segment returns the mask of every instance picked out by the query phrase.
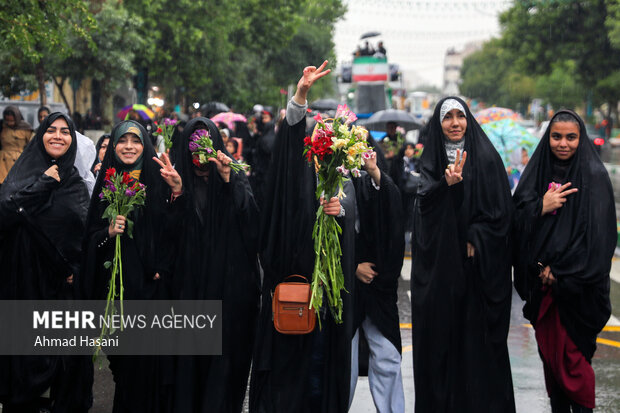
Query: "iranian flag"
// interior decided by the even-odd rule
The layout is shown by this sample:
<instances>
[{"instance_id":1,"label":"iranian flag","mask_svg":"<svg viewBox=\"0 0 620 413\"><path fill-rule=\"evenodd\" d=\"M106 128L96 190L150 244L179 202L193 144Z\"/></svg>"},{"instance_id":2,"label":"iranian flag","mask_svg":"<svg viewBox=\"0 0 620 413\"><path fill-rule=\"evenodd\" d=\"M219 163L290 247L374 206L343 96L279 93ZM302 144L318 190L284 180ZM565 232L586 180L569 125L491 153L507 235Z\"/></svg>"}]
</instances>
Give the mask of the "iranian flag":
<instances>
[{"instance_id":1,"label":"iranian flag","mask_svg":"<svg viewBox=\"0 0 620 413\"><path fill-rule=\"evenodd\" d=\"M355 58L352 69L353 78L353 82L384 82L388 80L389 67L386 58L378 58L370 56L364 56Z\"/></svg>"}]
</instances>

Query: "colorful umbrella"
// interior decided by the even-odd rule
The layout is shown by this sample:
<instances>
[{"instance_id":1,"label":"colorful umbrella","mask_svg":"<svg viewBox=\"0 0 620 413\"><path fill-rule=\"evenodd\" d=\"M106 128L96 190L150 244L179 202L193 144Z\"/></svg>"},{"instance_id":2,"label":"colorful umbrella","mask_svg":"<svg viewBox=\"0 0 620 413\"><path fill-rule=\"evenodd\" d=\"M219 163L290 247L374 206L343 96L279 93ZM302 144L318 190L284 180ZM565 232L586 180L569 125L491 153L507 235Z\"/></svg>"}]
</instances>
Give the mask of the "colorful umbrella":
<instances>
[{"instance_id":1,"label":"colorful umbrella","mask_svg":"<svg viewBox=\"0 0 620 413\"><path fill-rule=\"evenodd\" d=\"M511 119L504 119L487 123L480 125L500 155L506 167L511 165L511 157L514 152L519 150L525 147L530 157L538 144L539 139L534 136L523 127Z\"/></svg>"},{"instance_id":2,"label":"colorful umbrella","mask_svg":"<svg viewBox=\"0 0 620 413\"><path fill-rule=\"evenodd\" d=\"M117 118L122 120L126 120L129 113L133 111L137 112L141 117L141 118L145 120L154 119L155 113L150 109L146 106L141 104L135 104L124 107L116 114Z\"/></svg>"},{"instance_id":3,"label":"colorful umbrella","mask_svg":"<svg viewBox=\"0 0 620 413\"><path fill-rule=\"evenodd\" d=\"M480 111L475 114L475 118L481 126L486 123L497 121L504 119L520 120L521 116L519 114L510 109L498 107L492 107Z\"/></svg>"},{"instance_id":4,"label":"colorful umbrella","mask_svg":"<svg viewBox=\"0 0 620 413\"><path fill-rule=\"evenodd\" d=\"M229 129L234 129L235 127L234 123L238 121L247 122L246 117L240 114L235 113L231 112L221 112L212 117L211 116L211 120L216 123L221 122L225 123Z\"/></svg>"}]
</instances>

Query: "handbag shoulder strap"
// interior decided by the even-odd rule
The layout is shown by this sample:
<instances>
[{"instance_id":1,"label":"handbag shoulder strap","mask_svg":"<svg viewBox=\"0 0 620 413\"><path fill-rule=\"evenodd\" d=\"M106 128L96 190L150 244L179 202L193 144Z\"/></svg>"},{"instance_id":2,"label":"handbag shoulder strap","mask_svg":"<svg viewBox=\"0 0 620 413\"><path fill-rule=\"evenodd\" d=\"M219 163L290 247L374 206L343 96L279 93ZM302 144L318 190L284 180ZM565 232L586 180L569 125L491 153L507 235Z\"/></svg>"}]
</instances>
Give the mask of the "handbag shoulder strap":
<instances>
[{"instance_id":1,"label":"handbag shoulder strap","mask_svg":"<svg viewBox=\"0 0 620 413\"><path fill-rule=\"evenodd\" d=\"M303 279L306 283L309 283L308 279L302 275L294 274L286 277L285 278L283 281L284 282L294 277Z\"/></svg>"}]
</instances>

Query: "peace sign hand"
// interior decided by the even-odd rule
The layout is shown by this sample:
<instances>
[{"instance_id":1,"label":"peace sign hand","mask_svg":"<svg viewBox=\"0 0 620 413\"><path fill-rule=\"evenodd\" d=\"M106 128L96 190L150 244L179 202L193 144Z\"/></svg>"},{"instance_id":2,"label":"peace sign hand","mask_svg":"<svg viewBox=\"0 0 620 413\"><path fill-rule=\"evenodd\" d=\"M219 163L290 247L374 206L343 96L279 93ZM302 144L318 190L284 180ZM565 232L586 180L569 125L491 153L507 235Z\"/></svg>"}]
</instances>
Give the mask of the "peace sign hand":
<instances>
[{"instance_id":1,"label":"peace sign hand","mask_svg":"<svg viewBox=\"0 0 620 413\"><path fill-rule=\"evenodd\" d=\"M461 156L460 150L457 149L455 163L453 164L449 164L445 171L445 176L447 184L451 186L462 181L463 179L462 174L463 170L467 157L467 152L463 150L463 156L461 160Z\"/></svg>"},{"instance_id":2,"label":"peace sign hand","mask_svg":"<svg viewBox=\"0 0 620 413\"><path fill-rule=\"evenodd\" d=\"M160 171L161 175L164 180L170 187L174 193L178 193L182 191L182 180L180 176L177 171L173 168L169 156L165 153L161 153L161 160L156 157L153 157L153 160L157 162L161 167Z\"/></svg>"},{"instance_id":3,"label":"peace sign hand","mask_svg":"<svg viewBox=\"0 0 620 413\"><path fill-rule=\"evenodd\" d=\"M552 185L545 194L543 198L543 207L541 213L543 215L550 213L562 207L567 200L566 197L578 191L577 188L568 189L568 187L572 185L571 182L569 182L559 187Z\"/></svg>"},{"instance_id":4,"label":"peace sign hand","mask_svg":"<svg viewBox=\"0 0 620 413\"><path fill-rule=\"evenodd\" d=\"M324 70L329 61L325 60L318 69L314 66L309 66L304 68L302 76L298 82L297 86L297 90L295 96L295 101L300 104L305 104L308 91L314 83L317 80L327 75L331 72L331 69Z\"/></svg>"}]
</instances>

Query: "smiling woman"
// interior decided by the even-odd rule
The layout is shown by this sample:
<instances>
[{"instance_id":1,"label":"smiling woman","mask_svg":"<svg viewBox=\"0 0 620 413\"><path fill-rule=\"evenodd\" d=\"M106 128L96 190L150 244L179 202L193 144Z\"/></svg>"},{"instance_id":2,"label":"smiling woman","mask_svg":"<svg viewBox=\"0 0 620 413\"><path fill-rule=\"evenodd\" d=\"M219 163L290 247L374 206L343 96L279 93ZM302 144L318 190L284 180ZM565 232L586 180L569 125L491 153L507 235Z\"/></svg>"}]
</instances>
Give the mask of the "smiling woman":
<instances>
[{"instance_id":1,"label":"smiling woman","mask_svg":"<svg viewBox=\"0 0 620 413\"><path fill-rule=\"evenodd\" d=\"M46 152L54 159L58 159L67 152L71 144L72 140L71 132L67 122L64 118L59 117L47 128L43 136L43 142Z\"/></svg>"},{"instance_id":2,"label":"smiling woman","mask_svg":"<svg viewBox=\"0 0 620 413\"><path fill-rule=\"evenodd\" d=\"M77 148L73 123L65 114L53 113L46 118L33 139L13 166L0 189L0 290L0 300L57 300L70 299L73 295L72 283L74 275L78 275L81 252L81 240L84 232L88 200L87 188L74 166ZM66 406L69 411L86 411L90 405L90 382L78 367L84 368L83 359L70 357L62 359L58 356L40 356L34 357L13 356L0 358L0 400L6 412L14 411L25 412L38 411L39 397L50 385L54 406ZM11 340L3 331L0 335L2 340Z\"/></svg>"},{"instance_id":3,"label":"smiling woman","mask_svg":"<svg viewBox=\"0 0 620 413\"><path fill-rule=\"evenodd\" d=\"M511 279L508 244L512 207L504 166L497 152L462 100L453 96L439 102L425 132L425 146L420 161L421 180L413 213L414 231L411 284L414 372L416 396L416 412L515 412L515 407L507 344L511 299Z\"/></svg>"}]
</instances>

